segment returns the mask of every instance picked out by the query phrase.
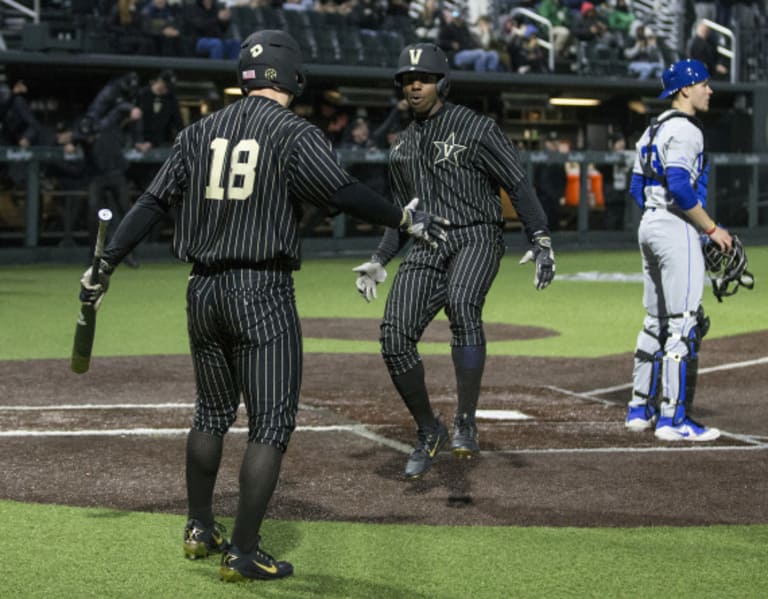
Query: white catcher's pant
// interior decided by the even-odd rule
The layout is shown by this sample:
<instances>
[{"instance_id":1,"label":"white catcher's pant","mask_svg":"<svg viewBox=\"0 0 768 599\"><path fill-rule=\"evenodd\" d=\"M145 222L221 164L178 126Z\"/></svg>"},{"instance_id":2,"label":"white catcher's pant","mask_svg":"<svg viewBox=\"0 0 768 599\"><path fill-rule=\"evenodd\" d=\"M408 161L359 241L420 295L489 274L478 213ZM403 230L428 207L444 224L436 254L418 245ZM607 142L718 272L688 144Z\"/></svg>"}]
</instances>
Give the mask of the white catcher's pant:
<instances>
[{"instance_id":1,"label":"white catcher's pant","mask_svg":"<svg viewBox=\"0 0 768 599\"><path fill-rule=\"evenodd\" d=\"M651 355L663 350L661 383L662 415L672 417L677 402L686 399L681 396L681 370L690 350L685 340L696 325L696 312L702 301L705 277L705 266L698 233L695 228L667 210L645 210L639 226L638 239L642 258L644 284L643 301L646 312L642 330L638 336L636 350ZM642 404L646 401L642 396L648 393L652 382L653 362L636 357L634 364L632 405ZM666 337L664 348L660 347L658 337Z\"/></svg>"}]
</instances>

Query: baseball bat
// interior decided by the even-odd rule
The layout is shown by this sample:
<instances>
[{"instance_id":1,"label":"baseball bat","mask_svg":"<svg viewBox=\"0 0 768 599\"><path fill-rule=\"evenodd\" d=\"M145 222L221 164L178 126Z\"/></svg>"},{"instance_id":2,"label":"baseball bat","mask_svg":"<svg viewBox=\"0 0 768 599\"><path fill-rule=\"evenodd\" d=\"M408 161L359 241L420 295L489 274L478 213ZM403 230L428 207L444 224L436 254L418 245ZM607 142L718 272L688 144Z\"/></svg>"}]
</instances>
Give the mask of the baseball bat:
<instances>
[{"instance_id":1,"label":"baseball bat","mask_svg":"<svg viewBox=\"0 0 768 599\"><path fill-rule=\"evenodd\" d=\"M71 360L71 370L79 374L87 372L89 368L95 332L96 318L96 311L93 305L82 301L76 325ZM90 278L90 284L98 283L99 264L103 254L107 230L112 217L111 211L107 209L101 209L98 213L99 223L91 271Z\"/></svg>"}]
</instances>

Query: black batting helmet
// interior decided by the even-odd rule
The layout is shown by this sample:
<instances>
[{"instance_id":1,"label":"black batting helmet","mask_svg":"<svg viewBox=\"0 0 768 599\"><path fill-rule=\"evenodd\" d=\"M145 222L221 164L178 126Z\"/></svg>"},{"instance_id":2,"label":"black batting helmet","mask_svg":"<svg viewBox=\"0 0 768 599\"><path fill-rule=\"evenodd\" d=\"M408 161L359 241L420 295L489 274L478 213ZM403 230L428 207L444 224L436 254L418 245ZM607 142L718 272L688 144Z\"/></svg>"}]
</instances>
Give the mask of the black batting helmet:
<instances>
[{"instance_id":1,"label":"black batting helmet","mask_svg":"<svg viewBox=\"0 0 768 599\"><path fill-rule=\"evenodd\" d=\"M280 30L262 30L249 35L241 45L238 63L238 80L244 96L252 89L276 87L287 91L297 98L303 92L306 80L302 64L301 52L297 43L288 33Z\"/></svg>"},{"instance_id":2,"label":"black batting helmet","mask_svg":"<svg viewBox=\"0 0 768 599\"><path fill-rule=\"evenodd\" d=\"M395 75L395 88L402 89L402 77L405 73L414 72L433 74L438 76L437 91L440 98L444 99L448 94L450 87L450 68L448 58L441 48L431 43L417 43L405 47L400 54L398 62L398 69Z\"/></svg>"}]
</instances>

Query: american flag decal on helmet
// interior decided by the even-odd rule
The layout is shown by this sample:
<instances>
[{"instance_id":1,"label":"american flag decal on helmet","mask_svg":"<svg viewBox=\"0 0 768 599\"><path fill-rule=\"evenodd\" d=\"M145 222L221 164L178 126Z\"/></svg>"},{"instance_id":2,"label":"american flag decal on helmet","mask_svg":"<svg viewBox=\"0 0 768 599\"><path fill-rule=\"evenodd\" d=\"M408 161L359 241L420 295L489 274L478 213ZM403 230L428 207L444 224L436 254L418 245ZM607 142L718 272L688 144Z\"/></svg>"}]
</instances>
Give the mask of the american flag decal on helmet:
<instances>
[{"instance_id":1,"label":"american flag decal on helmet","mask_svg":"<svg viewBox=\"0 0 768 599\"><path fill-rule=\"evenodd\" d=\"M249 70L242 71L242 79L247 80L256 78L256 74L254 70L253 69L249 69Z\"/></svg>"}]
</instances>

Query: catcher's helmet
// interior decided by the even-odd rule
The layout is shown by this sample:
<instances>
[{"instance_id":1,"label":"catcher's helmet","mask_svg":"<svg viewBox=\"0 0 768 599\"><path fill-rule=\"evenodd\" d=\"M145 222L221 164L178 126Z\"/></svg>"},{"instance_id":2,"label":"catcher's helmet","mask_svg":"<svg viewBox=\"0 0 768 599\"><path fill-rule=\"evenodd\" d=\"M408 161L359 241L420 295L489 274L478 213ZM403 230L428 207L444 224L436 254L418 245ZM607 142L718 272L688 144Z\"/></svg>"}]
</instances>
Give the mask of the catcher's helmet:
<instances>
[{"instance_id":1,"label":"catcher's helmet","mask_svg":"<svg viewBox=\"0 0 768 599\"><path fill-rule=\"evenodd\" d=\"M286 32L279 30L262 30L249 35L241 45L238 63L238 80L244 96L252 89L275 87L287 91L297 98L303 92L306 82L300 49L296 41Z\"/></svg>"},{"instance_id":2,"label":"catcher's helmet","mask_svg":"<svg viewBox=\"0 0 768 599\"><path fill-rule=\"evenodd\" d=\"M405 73L414 72L433 74L438 76L437 89L438 95L442 100L447 96L450 88L450 68L447 56L439 47L431 43L417 43L405 47L400 53L397 71L395 75L395 86L399 91L402 87L402 78Z\"/></svg>"},{"instance_id":3,"label":"catcher's helmet","mask_svg":"<svg viewBox=\"0 0 768 599\"><path fill-rule=\"evenodd\" d=\"M671 65L662 73L662 79L663 90L658 98L666 98L671 96L678 92L682 88L710 79L709 73L705 65L700 61L693 59L684 59L676 62Z\"/></svg>"},{"instance_id":4,"label":"catcher's helmet","mask_svg":"<svg viewBox=\"0 0 768 599\"><path fill-rule=\"evenodd\" d=\"M730 296L736 293L741 285L751 290L754 286L754 277L747 269L748 262L744 248L739 238L734 234L732 238L732 249L728 252L723 252L718 245L707 238L703 249L706 267L712 284L713 292L718 301L722 301L722 297Z\"/></svg>"}]
</instances>

